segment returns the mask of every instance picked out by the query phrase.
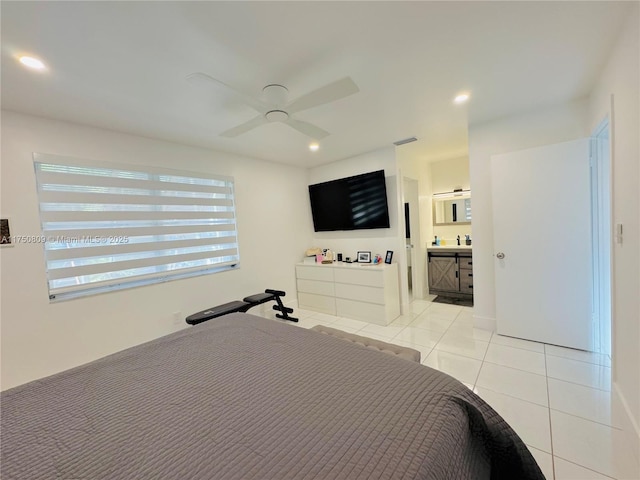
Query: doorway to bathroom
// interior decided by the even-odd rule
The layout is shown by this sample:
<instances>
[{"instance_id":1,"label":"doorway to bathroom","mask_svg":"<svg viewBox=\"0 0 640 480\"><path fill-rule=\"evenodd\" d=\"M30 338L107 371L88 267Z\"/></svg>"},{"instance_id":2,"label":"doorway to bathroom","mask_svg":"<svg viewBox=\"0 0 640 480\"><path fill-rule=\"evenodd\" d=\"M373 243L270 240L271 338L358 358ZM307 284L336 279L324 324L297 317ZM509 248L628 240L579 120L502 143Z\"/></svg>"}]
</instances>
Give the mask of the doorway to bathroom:
<instances>
[{"instance_id":1,"label":"doorway to bathroom","mask_svg":"<svg viewBox=\"0 0 640 480\"><path fill-rule=\"evenodd\" d=\"M418 181L410 178L403 177L404 231L407 268L407 280L409 301L423 297L422 292L421 269L419 263L417 250L420 244L420 225L419 212Z\"/></svg>"}]
</instances>

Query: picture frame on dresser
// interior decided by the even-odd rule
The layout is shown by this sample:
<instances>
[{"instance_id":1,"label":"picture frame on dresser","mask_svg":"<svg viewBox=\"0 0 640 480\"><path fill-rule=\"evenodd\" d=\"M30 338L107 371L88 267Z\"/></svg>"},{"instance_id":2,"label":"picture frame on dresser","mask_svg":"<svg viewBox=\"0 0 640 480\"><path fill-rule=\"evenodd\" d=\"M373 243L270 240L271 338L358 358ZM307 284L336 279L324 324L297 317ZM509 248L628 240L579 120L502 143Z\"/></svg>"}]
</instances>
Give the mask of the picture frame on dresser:
<instances>
[{"instance_id":1,"label":"picture frame on dresser","mask_svg":"<svg viewBox=\"0 0 640 480\"><path fill-rule=\"evenodd\" d=\"M357 254L357 262L360 263L371 263L371 252L369 251L358 251Z\"/></svg>"},{"instance_id":2,"label":"picture frame on dresser","mask_svg":"<svg viewBox=\"0 0 640 480\"><path fill-rule=\"evenodd\" d=\"M385 260L385 264L390 264L392 263L393 251L387 251L386 254Z\"/></svg>"}]
</instances>

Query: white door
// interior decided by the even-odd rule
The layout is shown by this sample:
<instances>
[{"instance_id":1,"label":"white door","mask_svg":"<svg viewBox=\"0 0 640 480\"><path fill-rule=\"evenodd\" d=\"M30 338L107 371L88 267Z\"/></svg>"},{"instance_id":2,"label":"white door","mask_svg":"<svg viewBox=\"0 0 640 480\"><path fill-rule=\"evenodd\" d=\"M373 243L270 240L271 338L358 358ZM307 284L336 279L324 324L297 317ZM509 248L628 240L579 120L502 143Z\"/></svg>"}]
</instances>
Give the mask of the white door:
<instances>
[{"instance_id":1,"label":"white door","mask_svg":"<svg viewBox=\"0 0 640 480\"><path fill-rule=\"evenodd\" d=\"M589 139L579 140L494 156L491 160L492 180L497 334L586 350L593 350L593 328L591 310L591 249Z\"/></svg>"}]
</instances>

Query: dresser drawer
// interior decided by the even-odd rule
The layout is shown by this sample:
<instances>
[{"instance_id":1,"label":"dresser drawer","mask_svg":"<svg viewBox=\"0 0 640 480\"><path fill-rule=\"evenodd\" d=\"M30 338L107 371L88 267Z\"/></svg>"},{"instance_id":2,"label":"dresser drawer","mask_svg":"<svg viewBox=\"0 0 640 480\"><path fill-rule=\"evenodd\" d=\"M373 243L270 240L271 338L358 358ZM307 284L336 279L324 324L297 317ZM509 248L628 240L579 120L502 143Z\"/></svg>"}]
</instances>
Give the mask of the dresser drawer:
<instances>
[{"instance_id":1,"label":"dresser drawer","mask_svg":"<svg viewBox=\"0 0 640 480\"><path fill-rule=\"evenodd\" d=\"M345 299L337 298L336 301L336 305L337 315L361 320L380 325L387 325L385 306Z\"/></svg>"},{"instance_id":2,"label":"dresser drawer","mask_svg":"<svg viewBox=\"0 0 640 480\"><path fill-rule=\"evenodd\" d=\"M298 300L299 308L322 312L332 315L336 315L336 305L335 298L321 295L299 292L298 295Z\"/></svg>"},{"instance_id":3,"label":"dresser drawer","mask_svg":"<svg viewBox=\"0 0 640 480\"><path fill-rule=\"evenodd\" d=\"M334 282L330 282L313 280L301 279L299 278L297 281L297 291L300 292L311 293L328 296L335 296Z\"/></svg>"},{"instance_id":4,"label":"dresser drawer","mask_svg":"<svg viewBox=\"0 0 640 480\"><path fill-rule=\"evenodd\" d=\"M472 271L468 270L460 270L460 293L466 293L473 294L473 275Z\"/></svg>"},{"instance_id":5,"label":"dresser drawer","mask_svg":"<svg viewBox=\"0 0 640 480\"><path fill-rule=\"evenodd\" d=\"M335 269L335 282L340 283L352 284L369 286L382 288L384 285L383 271L379 270L376 266L363 267L346 269L344 268L339 268Z\"/></svg>"},{"instance_id":6,"label":"dresser drawer","mask_svg":"<svg viewBox=\"0 0 640 480\"><path fill-rule=\"evenodd\" d=\"M347 299L383 305L385 302L384 290L381 288L358 285L339 283L335 283L335 296L339 298Z\"/></svg>"},{"instance_id":7,"label":"dresser drawer","mask_svg":"<svg viewBox=\"0 0 640 480\"><path fill-rule=\"evenodd\" d=\"M300 279L304 279L326 281L332 282L334 280L333 275L333 268L324 268L320 266L305 266L297 265L296 268L296 276Z\"/></svg>"},{"instance_id":8,"label":"dresser drawer","mask_svg":"<svg viewBox=\"0 0 640 480\"><path fill-rule=\"evenodd\" d=\"M460 267L462 269L472 269L473 261L472 262L472 257L459 257Z\"/></svg>"}]
</instances>

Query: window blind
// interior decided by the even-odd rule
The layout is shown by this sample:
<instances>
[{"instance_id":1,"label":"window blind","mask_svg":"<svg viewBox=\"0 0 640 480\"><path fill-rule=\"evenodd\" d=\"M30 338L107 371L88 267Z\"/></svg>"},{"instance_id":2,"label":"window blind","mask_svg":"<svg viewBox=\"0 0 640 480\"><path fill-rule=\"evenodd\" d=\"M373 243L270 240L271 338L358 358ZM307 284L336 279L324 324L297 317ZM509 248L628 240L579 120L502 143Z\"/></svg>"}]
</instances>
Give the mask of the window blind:
<instances>
[{"instance_id":1,"label":"window blind","mask_svg":"<svg viewBox=\"0 0 640 480\"><path fill-rule=\"evenodd\" d=\"M240 265L235 210L233 178L168 170L153 167L125 166L93 162L43 154L34 154L34 160L50 299L61 299L230 269Z\"/></svg>"}]
</instances>

